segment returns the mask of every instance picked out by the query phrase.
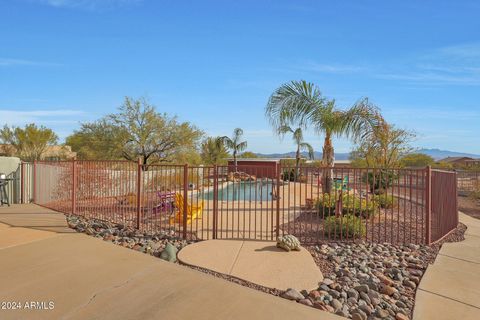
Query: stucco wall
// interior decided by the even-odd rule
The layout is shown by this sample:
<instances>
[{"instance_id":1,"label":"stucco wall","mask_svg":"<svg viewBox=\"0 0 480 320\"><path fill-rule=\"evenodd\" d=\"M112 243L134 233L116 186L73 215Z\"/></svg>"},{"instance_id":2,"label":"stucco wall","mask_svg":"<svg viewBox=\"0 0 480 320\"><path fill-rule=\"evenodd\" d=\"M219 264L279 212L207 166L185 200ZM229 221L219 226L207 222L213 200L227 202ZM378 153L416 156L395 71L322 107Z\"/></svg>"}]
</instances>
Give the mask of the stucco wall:
<instances>
[{"instance_id":1,"label":"stucco wall","mask_svg":"<svg viewBox=\"0 0 480 320\"><path fill-rule=\"evenodd\" d=\"M0 157L0 173L4 173L8 175L9 175L17 170L21 162L19 158L15 157Z\"/></svg>"}]
</instances>

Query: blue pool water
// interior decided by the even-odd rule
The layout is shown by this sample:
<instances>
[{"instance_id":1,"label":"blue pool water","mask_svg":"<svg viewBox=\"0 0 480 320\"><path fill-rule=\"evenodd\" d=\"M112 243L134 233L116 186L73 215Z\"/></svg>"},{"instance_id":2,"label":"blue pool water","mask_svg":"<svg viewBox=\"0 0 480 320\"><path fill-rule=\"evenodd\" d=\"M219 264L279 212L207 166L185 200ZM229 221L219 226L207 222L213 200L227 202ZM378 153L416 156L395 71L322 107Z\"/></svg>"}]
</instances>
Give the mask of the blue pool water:
<instances>
[{"instance_id":1,"label":"blue pool water","mask_svg":"<svg viewBox=\"0 0 480 320\"><path fill-rule=\"evenodd\" d=\"M272 200L272 191L273 185L271 181L259 180L254 182L246 181L230 183L223 187L218 189L218 197L219 201L235 200L258 201ZM213 200L213 191L211 191L207 193L206 192L204 198L208 200Z\"/></svg>"}]
</instances>

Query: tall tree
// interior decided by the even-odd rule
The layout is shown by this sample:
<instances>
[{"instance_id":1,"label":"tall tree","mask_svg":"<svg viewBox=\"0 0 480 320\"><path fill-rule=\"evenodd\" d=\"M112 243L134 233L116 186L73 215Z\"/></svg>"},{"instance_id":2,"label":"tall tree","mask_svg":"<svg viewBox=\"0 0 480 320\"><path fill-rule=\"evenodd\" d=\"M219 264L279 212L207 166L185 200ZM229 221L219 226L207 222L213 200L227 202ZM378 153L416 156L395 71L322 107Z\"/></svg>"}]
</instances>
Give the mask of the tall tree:
<instances>
[{"instance_id":1,"label":"tall tree","mask_svg":"<svg viewBox=\"0 0 480 320\"><path fill-rule=\"evenodd\" d=\"M241 153L238 157L239 158L247 159L247 158L249 159L258 158L258 155L256 153L249 151L245 151Z\"/></svg>"},{"instance_id":2,"label":"tall tree","mask_svg":"<svg viewBox=\"0 0 480 320\"><path fill-rule=\"evenodd\" d=\"M231 138L227 136L219 137L218 139L218 143L223 143L227 149L233 150L232 151L232 155L233 155L235 171L237 171L237 154L240 152L244 151L247 147L247 141L241 141L243 134L243 130L240 128L235 128L233 134Z\"/></svg>"},{"instance_id":3,"label":"tall tree","mask_svg":"<svg viewBox=\"0 0 480 320\"><path fill-rule=\"evenodd\" d=\"M301 127L293 129L287 125L283 125L278 128L277 132L282 138L286 133L291 133L295 144L296 144L296 148L295 171L295 180L297 180L299 176L299 168L301 157L301 151L307 151L309 159L312 160L314 159L314 150L312 146L304 141L303 131Z\"/></svg>"},{"instance_id":4,"label":"tall tree","mask_svg":"<svg viewBox=\"0 0 480 320\"><path fill-rule=\"evenodd\" d=\"M114 158L124 158L135 162L139 157L144 165L161 162L168 162L177 159L193 159L199 155L192 155L192 150L198 152L197 147L204 132L187 122L178 122L176 118L156 112L155 107L144 98L136 99L126 97L123 105L119 108L119 112L105 117L96 122L82 125L81 129L68 138L67 142L71 143L75 151L84 149L86 155L92 154L96 157L106 157L105 153Z\"/></svg>"},{"instance_id":5,"label":"tall tree","mask_svg":"<svg viewBox=\"0 0 480 320\"><path fill-rule=\"evenodd\" d=\"M384 121L383 121L373 128L373 133L359 140L351 154L351 159L355 161L362 160L366 166L374 168L390 168L399 167L401 164L401 158L405 156L412 151L410 143L416 135L414 133L406 130L397 128L390 124Z\"/></svg>"},{"instance_id":6,"label":"tall tree","mask_svg":"<svg viewBox=\"0 0 480 320\"><path fill-rule=\"evenodd\" d=\"M316 132L324 135L324 140L322 162L325 167L334 167L334 149L332 140L334 136L351 138L355 141L372 133L372 128L378 124L381 119L380 113L377 108L369 103L367 99L363 99L347 110L338 109L335 105L335 100L329 101L323 97L318 87L303 80L301 81L294 81L284 84L277 89L270 97L266 107L266 115L274 127L278 128L287 123L299 123L301 127L313 126ZM326 170L324 177L325 192L331 192L332 184L332 170Z\"/></svg>"},{"instance_id":7,"label":"tall tree","mask_svg":"<svg viewBox=\"0 0 480 320\"><path fill-rule=\"evenodd\" d=\"M117 160L123 158L122 150L124 141L126 140L126 132L120 128L111 124L111 123L104 118L94 122L81 124L81 128L66 138L66 144L72 147L72 150L76 151L78 159L93 160Z\"/></svg>"},{"instance_id":8,"label":"tall tree","mask_svg":"<svg viewBox=\"0 0 480 320\"><path fill-rule=\"evenodd\" d=\"M223 142L218 140L220 139L213 137L208 137L202 142L201 149L201 157L204 164L211 165L217 165L222 163L229 155L227 150Z\"/></svg>"},{"instance_id":9,"label":"tall tree","mask_svg":"<svg viewBox=\"0 0 480 320\"><path fill-rule=\"evenodd\" d=\"M47 128L43 126L38 127L33 123L27 125L23 128L5 125L0 131L0 140L5 144L10 145L14 156L15 155L26 161L41 160L45 151L49 145L55 145L59 139L52 129Z\"/></svg>"},{"instance_id":10,"label":"tall tree","mask_svg":"<svg viewBox=\"0 0 480 320\"><path fill-rule=\"evenodd\" d=\"M430 156L426 154L420 153L410 153L401 157L400 161L399 161L402 166L409 167L424 167L435 164L435 160Z\"/></svg>"}]
</instances>

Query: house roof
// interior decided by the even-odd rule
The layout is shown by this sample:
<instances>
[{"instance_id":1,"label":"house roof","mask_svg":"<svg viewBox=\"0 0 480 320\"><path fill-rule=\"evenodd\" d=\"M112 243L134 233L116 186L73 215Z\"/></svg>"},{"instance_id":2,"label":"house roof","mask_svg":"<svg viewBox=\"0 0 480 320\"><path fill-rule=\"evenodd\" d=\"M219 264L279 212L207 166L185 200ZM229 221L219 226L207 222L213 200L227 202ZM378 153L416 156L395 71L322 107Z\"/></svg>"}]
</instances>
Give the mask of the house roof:
<instances>
[{"instance_id":1,"label":"house roof","mask_svg":"<svg viewBox=\"0 0 480 320\"><path fill-rule=\"evenodd\" d=\"M440 159L439 162L447 162L447 163L451 162L464 161L468 161L475 160L475 159L468 157L446 157L448 158Z\"/></svg>"},{"instance_id":2,"label":"house roof","mask_svg":"<svg viewBox=\"0 0 480 320\"><path fill-rule=\"evenodd\" d=\"M277 162L275 163L281 162L279 161L284 159L277 158L237 158L237 162ZM234 159L233 158L229 158L228 161L234 161ZM287 158L290 159L292 158Z\"/></svg>"}]
</instances>

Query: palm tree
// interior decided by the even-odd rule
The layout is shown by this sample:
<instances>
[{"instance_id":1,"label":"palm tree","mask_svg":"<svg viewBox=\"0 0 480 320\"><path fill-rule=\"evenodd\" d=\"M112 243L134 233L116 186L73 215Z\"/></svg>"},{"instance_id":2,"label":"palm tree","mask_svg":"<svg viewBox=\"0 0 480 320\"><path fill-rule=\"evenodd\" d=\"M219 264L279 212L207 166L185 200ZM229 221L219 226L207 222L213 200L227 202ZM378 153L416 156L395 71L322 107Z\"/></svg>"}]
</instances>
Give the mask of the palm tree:
<instances>
[{"instance_id":1,"label":"palm tree","mask_svg":"<svg viewBox=\"0 0 480 320\"><path fill-rule=\"evenodd\" d=\"M301 158L301 150L307 150L308 154L310 160L313 160L314 156L314 150L312 146L308 143L304 142L303 131L301 127L294 129L287 125L282 125L277 129L277 133L282 137L288 133L292 133L292 137L297 147L296 153L295 172L295 180L297 180L299 176L299 166Z\"/></svg>"},{"instance_id":2,"label":"palm tree","mask_svg":"<svg viewBox=\"0 0 480 320\"><path fill-rule=\"evenodd\" d=\"M232 150L233 157L234 161L235 172L237 172L237 153L244 151L247 147L247 141L240 142L241 139L243 134L243 130L240 128L236 128L233 133L233 137L231 138L227 136L220 137L217 139L218 143L223 143L224 146L228 149Z\"/></svg>"},{"instance_id":3,"label":"palm tree","mask_svg":"<svg viewBox=\"0 0 480 320\"><path fill-rule=\"evenodd\" d=\"M322 164L328 168L333 168L334 164L334 149L332 141L333 136L350 138L357 141L371 134L373 129L382 119L378 109L369 103L367 99L361 100L349 109L343 110L336 108L334 100L328 100L323 97L318 87L303 80L301 81L294 81L281 85L271 96L266 107L266 115L274 127L278 128L286 123L297 123L304 127L311 124L317 133L324 135L324 140L322 160ZM331 192L333 170L326 170L324 177L325 192Z\"/></svg>"},{"instance_id":4,"label":"palm tree","mask_svg":"<svg viewBox=\"0 0 480 320\"><path fill-rule=\"evenodd\" d=\"M218 140L218 138L212 137L208 137L202 142L201 147L201 152L200 154L203 162L208 165L217 165L221 163L228 157L228 153L223 142Z\"/></svg>"}]
</instances>

